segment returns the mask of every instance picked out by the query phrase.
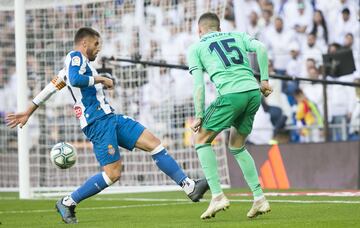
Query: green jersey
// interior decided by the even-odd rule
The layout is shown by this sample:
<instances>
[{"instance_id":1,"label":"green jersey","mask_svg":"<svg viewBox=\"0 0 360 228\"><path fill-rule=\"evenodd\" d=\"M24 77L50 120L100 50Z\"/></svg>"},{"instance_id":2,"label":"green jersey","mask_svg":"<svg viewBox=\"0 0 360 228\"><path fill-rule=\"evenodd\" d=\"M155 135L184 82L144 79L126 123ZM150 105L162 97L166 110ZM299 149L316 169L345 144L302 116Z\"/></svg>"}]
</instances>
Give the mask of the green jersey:
<instances>
[{"instance_id":1,"label":"green jersey","mask_svg":"<svg viewBox=\"0 0 360 228\"><path fill-rule=\"evenodd\" d=\"M207 72L210 77L210 79L215 85L219 94L224 95L224 94L248 91L259 88L258 83L254 76L247 56L247 52L253 52L256 50L250 44L252 38L245 33L227 32L212 32L203 36L200 41L191 46L188 56L189 71L191 72L196 69L201 69Z\"/></svg>"},{"instance_id":2,"label":"green jersey","mask_svg":"<svg viewBox=\"0 0 360 228\"><path fill-rule=\"evenodd\" d=\"M188 58L189 70L191 74L199 74L199 72L207 72L215 86L219 95L249 91L260 88L257 81L250 66L249 60L247 56L247 52L256 52L260 68L261 80L268 80L268 67L266 50L262 43L252 38L245 33L233 32L211 32L202 36L199 42L192 45L189 50L187 58ZM199 91L195 91L194 100L195 103L196 117L203 117L204 108L200 107L204 105ZM195 78L195 88L197 85L197 81ZM196 102L200 103L198 106Z\"/></svg>"}]
</instances>

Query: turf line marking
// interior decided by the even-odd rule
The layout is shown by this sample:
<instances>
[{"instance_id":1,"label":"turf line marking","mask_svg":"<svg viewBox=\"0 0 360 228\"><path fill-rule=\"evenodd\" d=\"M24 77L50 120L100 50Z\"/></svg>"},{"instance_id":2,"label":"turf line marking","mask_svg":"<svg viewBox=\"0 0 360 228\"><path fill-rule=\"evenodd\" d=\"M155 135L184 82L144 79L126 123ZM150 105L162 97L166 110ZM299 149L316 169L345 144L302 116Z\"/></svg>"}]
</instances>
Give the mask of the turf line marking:
<instances>
[{"instance_id":1,"label":"turf line marking","mask_svg":"<svg viewBox=\"0 0 360 228\"><path fill-rule=\"evenodd\" d=\"M354 190L347 190L345 191L337 191L309 192L268 192L264 193L266 197L267 196L315 196L342 197L349 197L360 196L360 191ZM252 194L250 193L229 193L226 195L233 196L252 196Z\"/></svg>"},{"instance_id":2,"label":"turf line marking","mask_svg":"<svg viewBox=\"0 0 360 228\"><path fill-rule=\"evenodd\" d=\"M360 201L350 201L332 200L268 200L269 202L280 203L293 203L308 204L319 203L338 204L360 204ZM133 201L153 201L172 202L181 202L188 201L190 200L184 199L160 199L142 198L124 198L120 200ZM253 200L249 200L243 199L245 200L239 199L230 199L230 202L253 202ZM108 199L104 198L103 200L117 200L114 198ZM209 202L209 200L201 200L201 202Z\"/></svg>"},{"instance_id":3,"label":"turf line marking","mask_svg":"<svg viewBox=\"0 0 360 228\"><path fill-rule=\"evenodd\" d=\"M0 200L19 200L19 198L17 197L0 197Z\"/></svg>"},{"instance_id":4,"label":"turf line marking","mask_svg":"<svg viewBox=\"0 0 360 228\"><path fill-rule=\"evenodd\" d=\"M102 201L141 201L146 202L153 201L174 202L176 203L167 203L151 204L129 205L118 206L98 207L79 208L78 211L101 210L115 209L134 208L149 207L164 206L192 204L189 200L185 199L162 199L140 198L125 198L121 199L117 198L96 198L91 200ZM315 203L328 204L360 204L360 201L342 201L336 200L332 201L328 200L324 201L318 200L320 201L312 200L269 200L269 202L276 203L290 203L311 204ZM54 212L56 209L49 210L22 210L4 211L0 211L0 214L18 214L41 213L45 213ZM254 202L251 200L243 200L229 200L232 202ZM204 200L201 202L209 202L209 200Z\"/></svg>"},{"instance_id":5,"label":"turf line marking","mask_svg":"<svg viewBox=\"0 0 360 228\"><path fill-rule=\"evenodd\" d=\"M191 202L180 202L178 203L171 203L151 204L131 205L116 206L98 207L78 208L78 211L101 210L115 209L134 208L148 207L163 206L179 205L184 204L191 204ZM44 210L22 210L4 211L0 211L0 214L19 214L38 213L43 213L54 212L56 211L55 208L51 210L50 209Z\"/></svg>"}]
</instances>

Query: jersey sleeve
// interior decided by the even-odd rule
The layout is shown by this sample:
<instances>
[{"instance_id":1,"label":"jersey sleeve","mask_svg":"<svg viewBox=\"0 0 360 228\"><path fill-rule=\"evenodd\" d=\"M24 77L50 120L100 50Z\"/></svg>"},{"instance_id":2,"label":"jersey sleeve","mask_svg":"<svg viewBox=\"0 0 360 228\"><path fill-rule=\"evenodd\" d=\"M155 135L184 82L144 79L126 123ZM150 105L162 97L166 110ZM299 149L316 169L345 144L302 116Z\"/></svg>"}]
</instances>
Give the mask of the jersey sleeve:
<instances>
[{"instance_id":1,"label":"jersey sleeve","mask_svg":"<svg viewBox=\"0 0 360 228\"><path fill-rule=\"evenodd\" d=\"M196 46L192 46L189 51L188 54L189 73L193 75L194 81L193 99L194 103L195 111L195 117L198 118L203 118L204 116L205 104L205 86L203 72L203 66L201 63L200 59L196 50Z\"/></svg>"},{"instance_id":2,"label":"jersey sleeve","mask_svg":"<svg viewBox=\"0 0 360 228\"><path fill-rule=\"evenodd\" d=\"M36 106L39 106L44 103L54 94L59 90L60 90L66 86L65 79L65 69L62 69L40 93L37 95L35 97L32 101Z\"/></svg>"},{"instance_id":3,"label":"jersey sleeve","mask_svg":"<svg viewBox=\"0 0 360 228\"><path fill-rule=\"evenodd\" d=\"M203 71L203 66L200 59L199 54L197 50L197 45L192 45L189 50L188 52L187 59L189 67L189 72L191 75L194 70L199 70Z\"/></svg>"},{"instance_id":4,"label":"jersey sleeve","mask_svg":"<svg viewBox=\"0 0 360 228\"><path fill-rule=\"evenodd\" d=\"M65 61L66 71L67 74L69 79L70 84L75 87L79 87L81 88L86 87L93 86L95 82L94 77L88 76L83 75L81 72L81 66L83 65L83 61L84 61L81 53L77 51L76 51L69 54L67 60Z\"/></svg>"},{"instance_id":5,"label":"jersey sleeve","mask_svg":"<svg viewBox=\"0 0 360 228\"><path fill-rule=\"evenodd\" d=\"M59 71L57 75L51 80L51 82L55 87L58 90L60 90L66 86L65 78L66 76L66 71L64 67L63 69Z\"/></svg>"},{"instance_id":6,"label":"jersey sleeve","mask_svg":"<svg viewBox=\"0 0 360 228\"><path fill-rule=\"evenodd\" d=\"M259 63L260 75L260 79L261 81L270 79L269 78L268 69L268 57L266 48L264 44L249 35L245 33L241 34L242 41L247 52L256 52L257 59L258 65Z\"/></svg>"}]
</instances>

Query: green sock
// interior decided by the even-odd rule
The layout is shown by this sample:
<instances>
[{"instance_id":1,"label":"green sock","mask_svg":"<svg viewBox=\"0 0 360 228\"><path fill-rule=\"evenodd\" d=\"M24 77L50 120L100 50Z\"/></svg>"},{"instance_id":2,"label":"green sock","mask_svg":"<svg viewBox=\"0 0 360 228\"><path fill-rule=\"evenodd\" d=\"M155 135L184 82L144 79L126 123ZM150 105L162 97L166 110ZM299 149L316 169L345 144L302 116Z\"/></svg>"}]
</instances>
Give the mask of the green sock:
<instances>
[{"instance_id":1,"label":"green sock","mask_svg":"<svg viewBox=\"0 0 360 228\"><path fill-rule=\"evenodd\" d=\"M208 183L212 194L214 195L217 194L222 193L217 167L217 162L215 154L212 148L211 144L196 144L195 148L197 152L199 160Z\"/></svg>"},{"instance_id":2,"label":"green sock","mask_svg":"<svg viewBox=\"0 0 360 228\"><path fill-rule=\"evenodd\" d=\"M259 182L258 175L256 168L255 163L252 157L245 147L241 147L243 148L230 148L230 152L233 154L239 165L243 173L244 177L254 196L254 197L258 197L263 195L263 190L262 192L261 186Z\"/></svg>"}]
</instances>

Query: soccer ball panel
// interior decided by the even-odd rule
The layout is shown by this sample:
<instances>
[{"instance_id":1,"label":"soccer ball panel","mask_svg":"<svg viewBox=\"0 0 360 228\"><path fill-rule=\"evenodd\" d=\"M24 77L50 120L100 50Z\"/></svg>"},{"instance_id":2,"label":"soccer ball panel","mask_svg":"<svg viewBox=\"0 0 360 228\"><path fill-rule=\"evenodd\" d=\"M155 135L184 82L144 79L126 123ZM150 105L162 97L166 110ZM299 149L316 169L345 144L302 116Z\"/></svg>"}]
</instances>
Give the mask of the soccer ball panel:
<instances>
[{"instance_id":1,"label":"soccer ball panel","mask_svg":"<svg viewBox=\"0 0 360 228\"><path fill-rule=\"evenodd\" d=\"M58 168L62 169L66 169L72 167L76 162L77 153L75 148L70 144L68 143L63 142L55 145L53 147L50 153L50 159L53 164Z\"/></svg>"}]
</instances>

